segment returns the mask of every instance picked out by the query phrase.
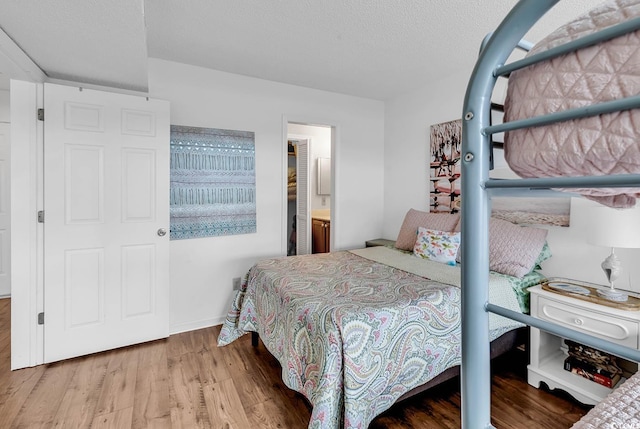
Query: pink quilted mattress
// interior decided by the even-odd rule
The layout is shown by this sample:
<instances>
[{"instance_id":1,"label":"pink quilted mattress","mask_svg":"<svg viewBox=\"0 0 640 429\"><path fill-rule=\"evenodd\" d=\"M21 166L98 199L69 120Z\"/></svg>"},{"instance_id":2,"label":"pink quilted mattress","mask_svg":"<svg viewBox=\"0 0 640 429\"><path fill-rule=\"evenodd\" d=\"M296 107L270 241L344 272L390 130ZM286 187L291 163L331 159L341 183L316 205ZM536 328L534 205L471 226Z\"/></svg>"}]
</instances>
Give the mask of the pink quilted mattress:
<instances>
[{"instance_id":1,"label":"pink quilted mattress","mask_svg":"<svg viewBox=\"0 0 640 429\"><path fill-rule=\"evenodd\" d=\"M607 429L640 428L640 373L636 373L610 394L592 409L579 421L572 426L572 429Z\"/></svg>"},{"instance_id":2,"label":"pink quilted mattress","mask_svg":"<svg viewBox=\"0 0 640 429\"><path fill-rule=\"evenodd\" d=\"M505 103L505 121L511 121L640 94L640 30L621 37L511 73ZM636 109L534 128L509 132L505 137L505 157L512 170L523 177L575 176L621 174L640 174L640 109ZM543 51L606 27L640 16L640 0L614 0L606 3L555 31L535 46L528 55ZM632 207L640 194L640 188L601 188L572 190L611 207Z\"/></svg>"}]
</instances>

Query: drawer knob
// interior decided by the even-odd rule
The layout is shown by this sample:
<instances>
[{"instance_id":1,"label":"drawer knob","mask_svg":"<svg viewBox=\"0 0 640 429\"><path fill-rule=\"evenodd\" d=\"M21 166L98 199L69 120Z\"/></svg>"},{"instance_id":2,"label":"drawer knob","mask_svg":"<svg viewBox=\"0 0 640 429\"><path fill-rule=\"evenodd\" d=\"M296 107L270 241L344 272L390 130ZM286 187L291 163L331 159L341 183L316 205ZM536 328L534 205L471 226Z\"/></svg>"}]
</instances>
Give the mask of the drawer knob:
<instances>
[{"instance_id":1,"label":"drawer knob","mask_svg":"<svg viewBox=\"0 0 640 429\"><path fill-rule=\"evenodd\" d=\"M583 325L583 320L578 318L577 317L574 321L575 324L579 326Z\"/></svg>"}]
</instances>

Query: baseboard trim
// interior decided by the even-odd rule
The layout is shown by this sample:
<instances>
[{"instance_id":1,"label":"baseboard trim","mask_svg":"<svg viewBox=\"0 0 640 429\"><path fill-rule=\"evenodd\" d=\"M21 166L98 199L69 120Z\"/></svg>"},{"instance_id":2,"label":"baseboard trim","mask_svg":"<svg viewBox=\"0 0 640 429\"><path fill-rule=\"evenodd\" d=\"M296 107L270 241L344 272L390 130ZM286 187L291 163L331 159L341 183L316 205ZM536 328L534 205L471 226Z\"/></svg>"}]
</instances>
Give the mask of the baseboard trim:
<instances>
[{"instance_id":1,"label":"baseboard trim","mask_svg":"<svg viewBox=\"0 0 640 429\"><path fill-rule=\"evenodd\" d=\"M0 295L0 299L7 299L11 298L11 295L10 294L6 294L4 295Z\"/></svg>"},{"instance_id":2,"label":"baseboard trim","mask_svg":"<svg viewBox=\"0 0 640 429\"><path fill-rule=\"evenodd\" d=\"M172 335L210 327L222 324L226 318L220 316L219 318L207 319L197 321L187 322L176 324L169 327L170 335Z\"/></svg>"}]
</instances>

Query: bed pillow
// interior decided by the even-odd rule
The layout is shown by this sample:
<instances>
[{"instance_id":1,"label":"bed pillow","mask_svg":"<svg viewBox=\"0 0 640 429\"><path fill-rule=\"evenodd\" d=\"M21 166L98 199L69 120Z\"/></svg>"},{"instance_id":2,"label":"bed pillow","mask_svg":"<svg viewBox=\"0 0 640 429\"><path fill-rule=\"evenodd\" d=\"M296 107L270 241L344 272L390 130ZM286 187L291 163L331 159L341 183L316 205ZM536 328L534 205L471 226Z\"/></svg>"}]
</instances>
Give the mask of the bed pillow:
<instances>
[{"instance_id":1,"label":"bed pillow","mask_svg":"<svg viewBox=\"0 0 640 429\"><path fill-rule=\"evenodd\" d=\"M395 247L402 250L412 251L416 242L419 227L440 231L450 232L454 230L459 221L459 214L439 213L432 213L410 209L407 213L399 232L396 242Z\"/></svg>"},{"instance_id":2,"label":"bed pillow","mask_svg":"<svg viewBox=\"0 0 640 429\"><path fill-rule=\"evenodd\" d=\"M533 270L544 248L548 231L546 229L517 225L507 221L495 218L490 218L489 231L489 270L521 278ZM460 250L456 260L460 262Z\"/></svg>"},{"instance_id":3,"label":"bed pillow","mask_svg":"<svg viewBox=\"0 0 640 429\"><path fill-rule=\"evenodd\" d=\"M446 232L419 227L416 241L413 250L415 256L430 260L437 262L445 263L449 265L456 265L456 256L460 242L460 232Z\"/></svg>"},{"instance_id":4,"label":"bed pillow","mask_svg":"<svg viewBox=\"0 0 640 429\"><path fill-rule=\"evenodd\" d=\"M534 265L533 269L536 270L540 270L541 268L541 264L552 256L552 253L547 241L545 239L545 242L542 249L535 262L534 261Z\"/></svg>"}]
</instances>

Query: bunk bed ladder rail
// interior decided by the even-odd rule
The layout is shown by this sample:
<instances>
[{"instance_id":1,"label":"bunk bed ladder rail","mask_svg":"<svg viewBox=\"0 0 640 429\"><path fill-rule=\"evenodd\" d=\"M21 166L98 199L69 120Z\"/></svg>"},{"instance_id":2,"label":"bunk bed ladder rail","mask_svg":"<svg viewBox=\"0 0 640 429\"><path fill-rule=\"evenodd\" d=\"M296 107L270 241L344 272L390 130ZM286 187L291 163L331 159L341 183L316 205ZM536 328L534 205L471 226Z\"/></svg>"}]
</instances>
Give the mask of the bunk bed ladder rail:
<instances>
[{"instance_id":1,"label":"bunk bed ladder rail","mask_svg":"<svg viewBox=\"0 0 640 429\"><path fill-rule=\"evenodd\" d=\"M512 188L541 189L555 188L640 186L640 175L494 180L489 180L490 136L496 133L615 111L640 107L640 96L509 123L490 126L491 97L497 78L529 65L616 37L640 28L640 20L631 20L586 37L506 65L507 58L515 48L530 45L521 41L526 33L558 0L520 0L490 37L483 42L479 58L470 79L463 106L462 143L462 232L466 244L462 249L462 317L461 416L463 429L491 428L490 403L491 381L490 374L489 311L529 325L597 348L604 349L631 360L640 361L639 351L570 330L518 313L507 310L488 303L488 227L491 208L490 197L501 190Z\"/></svg>"}]
</instances>

